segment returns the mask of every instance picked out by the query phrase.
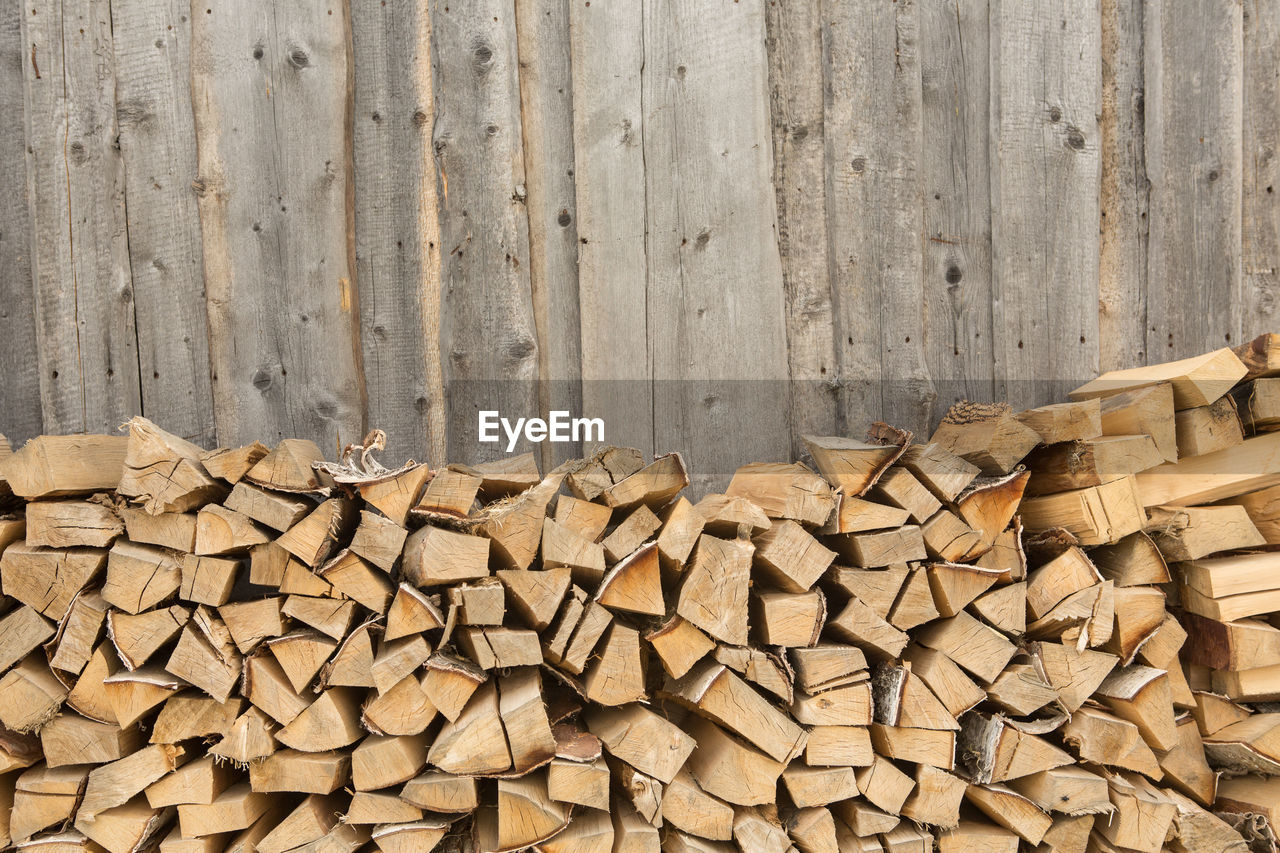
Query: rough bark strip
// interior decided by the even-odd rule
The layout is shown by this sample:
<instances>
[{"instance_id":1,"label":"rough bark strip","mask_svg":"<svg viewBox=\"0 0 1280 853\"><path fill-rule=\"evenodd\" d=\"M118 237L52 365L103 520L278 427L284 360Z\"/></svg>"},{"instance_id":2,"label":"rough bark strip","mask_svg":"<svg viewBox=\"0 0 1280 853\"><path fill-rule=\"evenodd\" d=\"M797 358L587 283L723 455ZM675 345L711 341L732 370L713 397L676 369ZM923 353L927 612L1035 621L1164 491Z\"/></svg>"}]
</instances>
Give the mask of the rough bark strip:
<instances>
[{"instance_id":1,"label":"rough bark strip","mask_svg":"<svg viewBox=\"0 0 1280 853\"><path fill-rule=\"evenodd\" d=\"M116 141L115 70L112 47L110 5L106 0L37 1L26 4L22 18L25 61L23 66L28 144L28 197L31 201L32 259L36 298L36 319L44 429L51 432L111 432L127 417L140 411L139 371L124 192L124 170Z\"/></svg>"},{"instance_id":2,"label":"rough bark strip","mask_svg":"<svg viewBox=\"0 0 1280 853\"><path fill-rule=\"evenodd\" d=\"M790 448L784 383L787 378L785 311L773 189L763 0L707 2L703 0L646 0L644 8L645 57L643 83L647 216L648 314L655 373L655 447L689 451L690 470L698 471L695 494L725 486L739 459L782 459ZM732 433L743 438L730 444L708 439Z\"/></svg>"},{"instance_id":3,"label":"rough bark strip","mask_svg":"<svg viewBox=\"0 0 1280 853\"><path fill-rule=\"evenodd\" d=\"M1243 303L1241 266L1242 164L1242 8L1239 0L1211 0L1178 8L1148 0L1144 7L1144 53L1147 174L1150 180L1150 232L1148 258L1148 311L1147 360L1153 363L1190 356L1212 346L1233 345L1241 341Z\"/></svg>"},{"instance_id":4,"label":"rough bark strip","mask_svg":"<svg viewBox=\"0 0 1280 853\"><path fill-rule=\"evenodd\" d=\"M1100 150L1098 118L1101 109L1099 0L1060 0L1031 4L1007 0L993 0L991 16L992 108L991 112L993 297L997 327L994 354L997 398L1021 409L1063 398L1066 391L1097 374Z\"/></svg>"},{"instance_id":5,"label":"rough bark strip","mask_svg":"<svg viewBox=\"0 0 1280 853\"><path fill-rule=\"evenodd\" d=\"M197 170L190 87L190 4L184 0L168 0L156 3L112 3L111 9L116 68L116 114L124 169L128 219L128 240L137 323L139 364L143 403L147 415L173 432L208 447L215 438L198 209L191 181Z\"/></svg>"},{"instance_id":6,"label":"rough bark strip","mask_svg":"<svg viewBox=\"0 0 1280 853\"><path fill-rule=\"evenodd\" d=\"M1100 0L1101 15L1102 75L1099 304L1099 333L1100 369L1104 371L1146 364L1146 319L1148 196L1144 141L1143 0Z\"/></svg>"},{"instance_id":7,"label":"rough bark strip","mask_svg":"<svg viewBox=\"0 0 1280 853\"><path fill-rule=\"evenodd\" d=\"M921 174L924 210L924 300L928 370L940 399L934 417L957 399L993 400L992 346L990 161L990 89L988 0L958 0L952 3L925 3L920 8L920 55L922 86L922 145Z\"/></svg>"},{"instance_id":8,"label":"rough bark strip","mask_svg":"<svg viewBox=\"0 0 1280 853\"><path fill-rule=\"evenodd\" d=\"M23 68L28 62L21 30L21 19L25 5L17 0L0 0L0 115L12 117L0 125L0 196L8 201L0 208L0 266L5 272L0 281L0 363L5 364L5 381L0 386L0 429L15 445L43 432L35 324L35 313L31 258L32 238L26 171L26 127L23 120Z\"/></svg>"},{"instance_id":9,"label":"rough bark strip","mask_svg":"<svg viewBox=\"0 0 1280 853\"><path fill-rule=\"evenodd\" d=\"M636 447L647 455L654 451L653 350L657 345L649 327L645 234L647 229L645 135L642 77L645 61L642 3L570 3L573 92L573 138L575 163L583 405L585 413L606 415L609 443Z\"/></svg>"},{"instance_id":10,"label":"rough bark strip","mask_svg":"<svg viewBox=\"0 0 1280 853\"><path fill-rule=\"evenodd\" d=\"M1243 341L1280 327L1280 155L1280 24L1280 3L1275 0L1245 0L1243 11L1243 206L1242 259L1244 282L1242 313L1244 320Z\"/></svg>"},{"instance_id":11,"label":"rough bark strip","mask_svg":"<svg viewBox=\"0 0 1280 853\"><path fill-rule=\"evenodd\" d=\"M350 104L349 27L345 4L292 7L287 16L252 0L192 2L192 88L200 170L197 177L219 443L231 445L290 437L312 438L328 453L364 434L365 391L359 361L359 303L350 257L351 211L348 133Z\"/></svg>"},{"instance_id":12,"label":"rough bark strip","mask_svg":"<svg viewBox=\"0 0 1280 853\"><path fill-rule=\"evenodd\" d=\"M821 6L801 0L783 0L766 6L766 28L769 65L774 159L773 176L778 214L778 239L786 301L787 353L792 383L789 406L793 457L798 459L803 452L800 434L837 434L837 380L825 195L824 71Z\"/></svg>"},{"instance_id":13,"label":"rough bark strip","mask_svg":"<svg viewBox=\"0 0 1280 853\"><path fill-rule=\"evenodd\" d=\"M445 414L438 346L440 282L440 244L437 183L431 136L436 117L430 47L431 29L427 8L414 3L383 3L366 0L351 5L355 81L354 112L356 262L360 297L363 362L368 392L368 424L388 433L388 458L396 462L409 457L438 463L445 458Z\"/></svg>"},{"instance_id":14,"label":"rough bark strip","mask_svg":"<svg viewBox=\"0 0 1280 853\"><path fill-rule=\"evenodd\" d=\"M431 7L438 115L433 139L440 179L443 280L440 343L446 397L448 458L490 459L505 455L505 443L478 444L478 410L496 410L509 419L535 416L538 409L537 381L538 349L531 296L528 227L521 127L515 14L512 0L483 0L462 4L433 0Z\"/></svg>"},{"instance_id":15,"label":"rough bark strip","mask_svg":"<svg viewBox=\"0 0 1280 853\"><path fill-rule=\"evenodd\" d=\"M562 410L576 415L582 411L580 306L578 288L576 212L573 143L573 106L569 0L548 2L516 1L520 78L521 111L530 241L530 277L539 350L539 395L541 411ZM544 470L584 454L581 442L545 443L540 448Z\"/></svg>"}]
</instances>

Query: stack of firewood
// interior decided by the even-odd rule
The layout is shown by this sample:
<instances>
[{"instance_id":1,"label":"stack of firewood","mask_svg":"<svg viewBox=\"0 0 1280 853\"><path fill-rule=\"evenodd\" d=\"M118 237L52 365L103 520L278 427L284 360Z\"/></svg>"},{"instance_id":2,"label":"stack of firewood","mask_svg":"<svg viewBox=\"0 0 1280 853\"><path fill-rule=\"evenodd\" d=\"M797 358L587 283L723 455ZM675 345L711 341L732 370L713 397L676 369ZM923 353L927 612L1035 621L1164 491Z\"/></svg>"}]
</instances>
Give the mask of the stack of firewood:
<instances>
[{"instance_id":1,"label":"stack of firewood","mask_svg":"<svg viewBox=\"0 0 1280 853\"><path fill-rule=\"evenodd\" d=\"M382 468L377 431L331 463L307 440L206 451L137 417L122 436L40 436L0 461L0 840L16 849L268 853L291 851L791 851L1234 851L1274 849L1280 787L1280 667L1280 519L1280 431L1280 337L1265 337L1242 349L1100 377L1059 404L1016 413L1005 405L957 404L927 443L879 423L864 438L806 437L809 464L755 463L737 470L725 492L691 499L683 459L612 447L541 476L531 454L481 466Z\"/></svg>"}]
</instances>

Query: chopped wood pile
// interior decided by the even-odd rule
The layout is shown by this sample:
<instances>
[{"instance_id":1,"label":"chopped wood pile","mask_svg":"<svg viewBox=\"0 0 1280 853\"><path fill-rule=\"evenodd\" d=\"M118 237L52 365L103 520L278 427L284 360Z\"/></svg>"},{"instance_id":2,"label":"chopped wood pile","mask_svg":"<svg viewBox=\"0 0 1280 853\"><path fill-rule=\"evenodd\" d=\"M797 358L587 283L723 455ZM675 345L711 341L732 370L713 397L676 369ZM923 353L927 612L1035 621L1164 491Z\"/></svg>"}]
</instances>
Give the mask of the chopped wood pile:
<instances>
[{"instance_id":1,"label":"chopped wood pile","mask_svg":"<svg viewBox=\"0 0 1280 853\"><path fill-rule=\"evenodd\" d=\"M1061 403L1023 412L980 402L956 404L927 443L879 423L864 438L806 437L810 464L756 463L739 468L724 492L690 500L683 458L611 447L542 476L530 454L480 466L382 468L378 431L331 463L307 440L207 451L135 417L124 436L40 436L0 461L0 837L7 849L271 853L290 851L746 851L750 853L1275 850L1280 825L1280 635L1280 430L1280 335L1241 348L1099 377Z\"/></svg>"}]
</instances>

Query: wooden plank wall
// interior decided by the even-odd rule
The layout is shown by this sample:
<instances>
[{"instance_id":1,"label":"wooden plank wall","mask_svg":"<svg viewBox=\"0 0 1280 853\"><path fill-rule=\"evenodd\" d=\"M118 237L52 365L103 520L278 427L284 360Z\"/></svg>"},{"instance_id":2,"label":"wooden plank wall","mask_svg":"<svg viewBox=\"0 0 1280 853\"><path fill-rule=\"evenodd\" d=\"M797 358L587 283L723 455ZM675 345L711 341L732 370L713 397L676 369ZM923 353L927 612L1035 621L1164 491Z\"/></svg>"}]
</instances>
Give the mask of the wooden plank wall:
<instances>
[{"instance_id":1,"label":"wooden plank wall","mask_svg":"<svg viewBox=\"0 0 1280 853\"><path fill-rule=\"evenodd\" d=\"M478 462L503 450L475 440L479 409L523 417L558 408L606 419L608 440L655 451L681 449L711 485L743 460L791 457L803 432L857 433L878 418L926 433L954 399L1007 399L1020 407L1052 400L1101 369L1176 358L1280 328L1280 0L1212 0L1177 8L1152 0L656 0L477 0L469 2L202 0L132 4L99 0L0 0L0 429L17 442L40 432L108 431L137 411L207 446L303 435L332 450L377 425L390 433L389 457ZM565 445L540 447L546 465L583 451Z\"/></svg>"}]
</instances>

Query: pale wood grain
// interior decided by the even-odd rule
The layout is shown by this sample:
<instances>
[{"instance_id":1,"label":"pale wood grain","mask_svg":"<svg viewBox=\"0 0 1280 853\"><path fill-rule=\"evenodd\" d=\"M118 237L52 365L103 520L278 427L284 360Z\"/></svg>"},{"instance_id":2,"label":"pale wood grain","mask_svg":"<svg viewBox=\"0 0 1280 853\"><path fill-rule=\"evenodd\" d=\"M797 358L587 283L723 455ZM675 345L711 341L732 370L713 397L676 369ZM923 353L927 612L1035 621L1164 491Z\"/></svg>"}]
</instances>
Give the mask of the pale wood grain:
<instances>
[{"instance_id":1,"label":"pale wood grain","mask_svg":"<svg viewBox=\"0 0 1280 853\"><path fill-rule=\"evenodd\" d=\"M16 444L43 432L35 331L35 313L31 258L32 240L27 184L23 70L28 61L21 32L21 18L25 4L16 0L3 0L0 4L0 114L12 118L0 124L0 196L8 201L0 209L0 268L6 272L0 279L0 360L5 368L5 382L0 387L0 401L4 413L0 420L0 431Z\"/></svg>"},{"instance_id":2,"label":"pale wood grain","mask_svg":"<svg viewBox=\"0 0 1280 853\"><path fill-rule=\"evenodd\" d=\"M654 453L653 350L656 343L649 328L645 143L646 132L641 75L645 62L642 3L570 3L573 101L573 146L575 163L583 398L585 412L605 415L608 442L622 446L634 446L647 455Z\"/></svg>"},{"instance_id":3,"label":"pale wood grain","mask_svg":"<svg viewBox=\"0 0 1280 853\"><path fill-rule=\"evenodd\" d=\"M763 1L646 0L644 11L645 57L643 83L648 275L647 302L655 381L655 447L688 449L690 467L704 479L694 484L695 494L724 484L743 458L779 460L790 451L785 407L777 404L787 377L785 315L773 193ZM714 437L735 435L732 443Z\"/></svg>"},{"instance_id":4,"label":"pale wood grain","mask_svg":"<svg viewBox=\"0 0 1280 853\"><path fill-rule=\"evenodd\" d=\"M112 47L110 4L104 0L78 0L64 4L45 1L26 4L22 34L29 60L23 66L28 142L27 183L33 238L32 262L36 297L36 321L44 431L57 433L112 430L141 407L133 289L128 252L123 166L116 140L115 70Z\"/></svg>"},{"instance_id":5,"label":"pale wood grain","mask_svg":"<svg viewBox=\"0 0 1280 853\"><path fill-rule=\"evenodd\" d=\"M992 107L991 111L993 299L1000 319L994 322L996 397L1020 409L1059 399L1078 379L1096 376L1098 364L1098 202L1100 171L1100 18L1098 0L1056 0L1031 5L1010 0L993 0L991 11Z\"/></svg>"},{"instance_id":6,"label":"pale wood grain","mask_svg":"<svg viewBox=\"0 0 1280 853\"><path fill-rule=\"evenodd\" d=\"M538 408L537 384L538 350L530 285L530 261L520 111L515 12L512 0L483 0L462 4L433 0L430 7L438 109L434 138L441 188L442 283L440 345L446 399L447 457L484 460L506 455L498 444L477 444L477 409L494 409L509 418L536 416Z\"/></svg>"},{"instance_id":7,"label":"pale wood grain","mask_svg":"<svg viewBox=\"0 0 1280 853\"><path fill-rule=\"evenodd\" d=\"M398 461L409 457L439 465L445 458L445 417L438 336L440 289L440 233L436 171L431 136L436 114L430 44L430 21L425 5L361 0L351 5L355 82L353 115L356 270L360 294L362 359L368 392L368 424L383 429L388 437L388 459Z\"/></svg>"},{"instance_id":8,"label":"pale wood grain","mask_svg":"<svg viewBox=\"0 0 1280 853\"><path fill-rule=\"evenodd\" d=\"M820 5L802 0L785 0L766 5L766 28L770 83L774 182L778 221L778 241L786 302L787 354L792 383L788 402L793 457L798 459L804 448L799 436L806 434L826 435L838 432L837 379L826 207L825 166L823 17Z\"/></svg>"},{"instance_id":9,"label":"pale wood grain","mask_svg":"<svg viewBox=\"0 0 1280 853\"><path fill-rule=\"evenodd\" d=\"M1241 342L1280 327L1280 149L1280 20L1280 3L1275 0L1246 0L1243 7L1242 196L1242 223L1243 325Z\"/></svg>"},{"instance_id":10,"label":"pale wood grain","mask_svg":"<svg viewBox=\"0 0 1280 853\"><path fill-rule=\"evenodd\" d=\"M128 217L128 238L137 327L139 370L143 406L148 416L173 432L208 448L215 440L199 220L192 179L196 173L196 152L191 106L189 1L168 0L159 3L111 5L113 45L116 64L116 108Z\"/></svg>"},{"instance_id":11,"label":"pale wood grain","mask_svg":"<svg viewBox=\"0 0 1280 853\"><path fill-rule=\"evenodd\" d=\"M539 348L539 398L541 411L582 412L580 313L573 135L573 95L571 65L570 0L516 0L521 107L530 248L530 279ZM543 470L583 454L582 441L545 444L540 447Z\"/></svg>"},{"instance_id":12,"label":"pale wood grain","mask_svg":"<svg viewBox=\"0 0 1280 853\"><path fill-rule=\"evenodd\" d=\"M1146 313L1148 210L1148 194L1144 141L1143 0L1100 0L1102 57L1100 230L1098 295L1099 339L1099 366L1102 371L1146 364Z\"/></svg>"},{"instance_id":13,"label":"pale wood grain","mask_svg":"<svg viewBox=\"0 0 1280 853\"><path fill-rule=\"evenodd\" d=\"M925 3L920 6L921 122L921 172L924 218L924 311L927 333L926 362L940 400L934 411L935 418L960 399L993 400L993 313L991 283L990 126L990 89L988 0L962 0L950 3Z\"/></svg>"},{"instance_id":14,"label":"pale wood grain","mask_svg":"<svg viewBox=\"0 0 1280 853\"><path fill-rule=\"evenodd\" d=\"M1179 9L1149 0L1144 7L1145 149L1150 190L1150 223L1146 301L1148 363L1187 357L1213 347L1242 343L1241 197L1242 183L1242 7L1239 0L1209 0Z\"/></svg>"},{"instance_id":15,"label":"pale wood grain","mask_svg":"<svg viewBox=\"0 0 1280 853\"><path fill-rule=\"evenodd\" d=\"M353 279L349 149L350 63L346 6L304 5L278 17L270 6L246 0L192 2L192 87L199 169L197 181L208 306L214 397L219 443L232 445L297 436L312 437L328 454L363 435L365 396L360 363L358 290Z\"/></svg>"}]
</instances>

